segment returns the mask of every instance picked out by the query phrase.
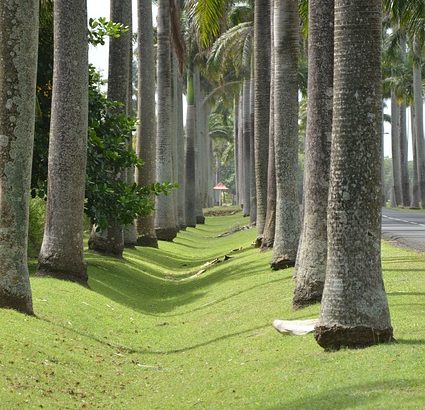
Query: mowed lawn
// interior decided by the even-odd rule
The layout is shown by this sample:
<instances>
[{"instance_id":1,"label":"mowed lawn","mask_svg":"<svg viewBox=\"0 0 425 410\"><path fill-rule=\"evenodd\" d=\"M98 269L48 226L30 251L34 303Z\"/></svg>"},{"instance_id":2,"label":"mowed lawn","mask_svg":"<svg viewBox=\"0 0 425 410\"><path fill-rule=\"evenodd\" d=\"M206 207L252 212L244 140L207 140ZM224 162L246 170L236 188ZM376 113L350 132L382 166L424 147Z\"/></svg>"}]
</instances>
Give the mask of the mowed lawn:
<instances>
[{"instance_id":1,"label":"mowed lawn","mask_svg":"<svg viewBox=\"0 0 425 410\"><path fill-rule=\"evenodd\" d=\"M55 409L418 409L425 409L425 255L383 245L383 260L386 284L397 343L360 350L343 350L336 353L325 353L316 343L313 336L294 337L280 335L270 326L273 318L297 319L318 317L319 305L295 312L291 308L293 286L292 269L275 272L268 268L271 253L261 253L251 246L256 236L254 228L219 237L223 233L249 222L239 215L208 217L205 225L180 233L174 243L160 243L160 250L138 248L126 252L123 261L87 253L90 290L72 283L46 278L32 278L33 296L37 317L29 317L7 310L0 311L0 409L38 408ZM201 267L217 258L227 260Z\"/></svg>"}]
</instances>

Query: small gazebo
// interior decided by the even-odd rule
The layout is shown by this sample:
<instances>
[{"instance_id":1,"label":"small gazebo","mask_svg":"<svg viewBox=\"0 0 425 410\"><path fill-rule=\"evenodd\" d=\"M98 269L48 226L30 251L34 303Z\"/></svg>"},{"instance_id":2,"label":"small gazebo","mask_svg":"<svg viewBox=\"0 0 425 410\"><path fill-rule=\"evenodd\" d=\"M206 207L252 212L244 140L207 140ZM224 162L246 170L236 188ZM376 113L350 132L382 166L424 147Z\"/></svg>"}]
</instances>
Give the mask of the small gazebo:
<instances>
[{"instance_id":1,"label":"small gazebo","mask_svg":"<svg viewBox=\"0 0 425 410\"><path fill-rule=\"evenodd\" d=\"M218 205L221 206L223 205L223 192L230 190L221 182L220 182L216 184L213 189L219 194Z\"/></svg>"}]
</instances>

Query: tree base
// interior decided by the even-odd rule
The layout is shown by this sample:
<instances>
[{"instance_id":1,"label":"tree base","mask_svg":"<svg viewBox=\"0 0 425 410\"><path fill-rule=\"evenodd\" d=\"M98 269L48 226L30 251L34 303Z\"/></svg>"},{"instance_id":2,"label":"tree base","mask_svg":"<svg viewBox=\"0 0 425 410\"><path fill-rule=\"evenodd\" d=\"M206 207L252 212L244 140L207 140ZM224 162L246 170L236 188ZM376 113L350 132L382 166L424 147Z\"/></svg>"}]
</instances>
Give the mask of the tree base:
<instances>
[{"instance_id":1,"label":"tree base","mask_svg":"<svg viewBox=\"0 0 425 410\"><path fill-rule=\"evenodd\" d=\"M200 215L196 216L196 224L205 224L205 217L203 215Z\"/></svg>"},{"instance_id":2,"label":"tree base","mask_svg":"<svg viewBox=\"0 0 425 410\"><path fill-rule=\"evenodd\" d=\"M338 350L342 347L355 348L363 348L378 344L394 342L392 326L386 329L375 329L363 326L347 327L335 325L329 327L320 325L315 328L315 338L318 344L327 351L334 351Z\"/></svg>"},{"instance_id":3,"label":"tree base","mask_svg":"<svg viewBox=\"0 0 425 410\"><path fill-rule=\"evenodd\" d=\"M137 239L137 244L138 246L145 247L158 248L158 241L156 237L148 236L139 236Z\"/></svg>"},{"instance_id":4,"label":"tree base","mask_svg":"<svg viewBox=\"0 0 425 410\"><path fill-rule=\"evenodd\" d=\"M51 277L57 279L69 281L78 283L84 286L88 286L87 281L88 283L87 266L85 263L81 264L79 269L68 270L55 268L52 264L41 261L40 260L37 269L36 276L43 277Z\"/></svg>"},{"instance_id":5,"label":"tree base","mask_svg":"<svg viewBox=\"0 0 425 410\"><path fill-rule=\"evenodd\" d=\"M270 267L274 270L279 270L284 269L295 266L295 260L291 260L284 257L281 257L276 259L271 262Z\"/></svg>"},{"instance_id":6,"label":"tree base","mask_svg":"<svg viewBox=\"0 0 425 410\"><path fill-rule=\"evenodd\" d=\"M13 296L3 291L0 291L0 309L13 309L22 313L29 315L34 315L32 301L31 297L23 297Z\"/></svg>"},{"instance_id":7,"label":"tree base","mask_svg":"<svg viewBox=\"0 0 425 410\"><path fill-rule=\"evenodd\" d=\"M321 302L324 285L324 282L315 282L306 287L297 287L294 292L293 303L293 309L296 310Z\"/></svg>"},{"instance_id":8,"label":"tree base","mask_svg":"<svg viewBox=\"0 0 425 410\"><path fill-rule=\"evenodd\" d=\"M261 248L262 246L263 237L262 236L258 236L256 239L254 244L255 248Z\"/></svg>"},{"instance_id":9,"label":"tree base","mask_svg":"<svg viewBox=\"0 0 425 410\"><path fill-rule=\"evenodd\" d=\"M187 227L186 225L180 225L179 230L182 231L186 231Z\"/></svg>"},{"instance_id":10,"label":"tree base","mask_svg":"<svg viewBox=\"0 0 425 410\"><path fill-rule=\"evenodd\" d=\"M92 237L88 240L88 245L90 250L95 252L106 256L110 256L118 258L122 258L123 252L123 244L117 245L114 241L110 241L106 239L99 236Z\"/></svg>"},{"instance_id":11,"label":"tree base","mask_svg":"<svg viewBox=\"0 0 425 410\"><path fill-rule=\"evenodd\" d=\"M176 238L178 232L176 227L172 228L157 228L155 229L156 235L158 240L169 241L174 241L172 240Z\"/></svg>"},{"instance_id":12,"label":"tree base","mask_svg":"<svg viewBox=\"0 0 425 410\"><path fill-rule=\"evenodd\" d=\"M263 237L262 240L261 246L260 250L263 252L268 251L272 249L273 249L274 241L275 240L270 240Z\"/></svg>"}]
</instances>

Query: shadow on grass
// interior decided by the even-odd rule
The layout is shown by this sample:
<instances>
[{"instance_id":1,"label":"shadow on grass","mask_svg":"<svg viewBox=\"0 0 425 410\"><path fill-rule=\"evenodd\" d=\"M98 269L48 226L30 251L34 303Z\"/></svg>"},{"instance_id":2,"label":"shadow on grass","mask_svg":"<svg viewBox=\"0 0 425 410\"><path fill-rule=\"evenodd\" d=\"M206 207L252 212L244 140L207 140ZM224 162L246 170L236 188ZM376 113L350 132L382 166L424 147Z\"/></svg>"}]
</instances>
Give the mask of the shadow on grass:
<instances>
[{"instance_id":1,"label":"shadow on grass","mask_svg":"<svg viewBox=\"0 0 425 410\"><path fill-rule=\"evenodd\" d=\"M236 337L248 334L253 332L271 327L270 323L237 332L227 334L205 341L177 349L163 350L154 350L146 348L136 347L131 347L108 342L94 335L91 335L55 322L45 318L38 318L38 319L50 324L61 328L82 337L87 338L93 341L128 354L138 354L161 355L175 354L182 353L193 350L226 340Z\"/></svg>"},{"instance_id":2,"label":"shadow on grass","mask_svg":"<svg viewBox=\"0 0 425 410\"><path fill-rule=\"evenodd\" d=\"M401 339L397 338L395 343L397 344L406 345L425 345L425 340L419 339Z\"/></svg>"},{"instance_id":3,"label":"shadow on grass","mask_svg":"<svg viewBox=\"0 0 425 410\"><path fill-rule=\"evenodd\" d=\"M421 386L422 382L418 380L395 379L392 380L353 385L340 388L334 388L325 392L308 396L303 395L303 397L289 402L284 402L268 407L264 407L264 409L271 410L291 409L294 410L298 409L303 410L308 409L321 410L338 409L340 410L361 407L374 408L373 402L378 400L383 396L392 396L394 392L398 392Z\"/></svg>"}]
</instances>

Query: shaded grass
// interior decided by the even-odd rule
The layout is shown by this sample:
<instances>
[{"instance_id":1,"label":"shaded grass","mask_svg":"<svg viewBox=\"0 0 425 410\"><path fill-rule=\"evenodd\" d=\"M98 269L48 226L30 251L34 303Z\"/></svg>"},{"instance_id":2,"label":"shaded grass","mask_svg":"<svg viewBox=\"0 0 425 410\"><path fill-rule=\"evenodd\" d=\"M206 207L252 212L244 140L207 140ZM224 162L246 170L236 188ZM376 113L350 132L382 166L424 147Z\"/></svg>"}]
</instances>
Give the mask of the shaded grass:
<instances>
[{"instance_id":1,"label":"shaded grass","mask_svg":"<svg viewBox=\"0 0 425 410\"><path fill-rule=\"evenodd\" d=\"M207 225L180 233L175 243L161 243L159 250L137 248L126 252L123 261L87 253L91 291L76 284L46 278L32 278L34 302L37 318L27 317L11 311L1 311L0 324L3 333L0 342L0 408L71 408L192 409L349 409L353 408L404 409L423 408L425 401L425 263L425 255L383 245L383 261L395 335L399 343L362 350L343 350L333 354L323 353L310 334L304 337L286 337L276 333L270 324L274 318L310 318L318 315L318 305L293 313L291 308L293 286L291 269L275 272L267 268L271 253L260 253L250 245L256 236L255 230L238 232L222 238L216 238L232 226L246 223L240 215L207 218ZM205 272L196 276L203 263L225 255L233 258L212 266Z\"/></svg>"}]
</instances>

